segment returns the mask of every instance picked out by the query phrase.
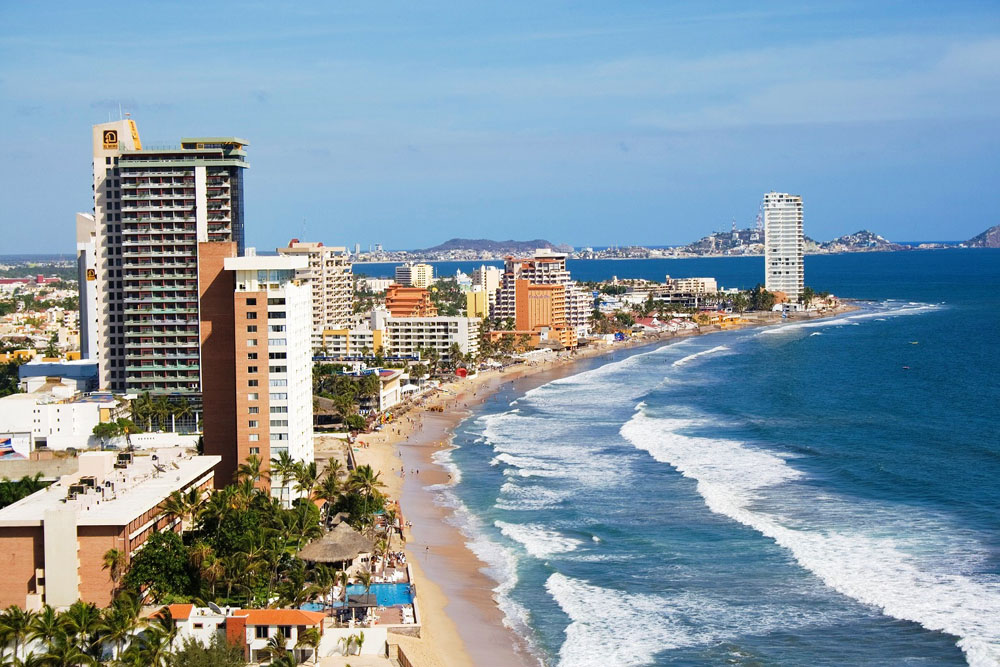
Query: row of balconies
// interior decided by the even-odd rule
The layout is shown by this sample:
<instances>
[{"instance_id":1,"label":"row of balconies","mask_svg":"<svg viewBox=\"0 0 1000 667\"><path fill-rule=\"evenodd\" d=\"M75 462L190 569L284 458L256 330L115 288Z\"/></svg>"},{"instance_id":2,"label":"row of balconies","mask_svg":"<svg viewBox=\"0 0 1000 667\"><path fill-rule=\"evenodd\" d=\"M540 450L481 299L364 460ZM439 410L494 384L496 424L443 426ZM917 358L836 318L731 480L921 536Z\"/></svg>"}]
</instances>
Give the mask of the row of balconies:
<instances>
[{"instance_id":1,"label":"row of balconies","mask_svg":"<svg viewBox=\"0 0 1000 667\"><path fill-rule=\"evenodd\" d=\"M147 330L139 331L129 331L125 333L125 338L141 338L154 337L159 338L185 336L196 332L189 328L179 328L176 326L165 326L170 324L179 325L189 324L196 326L198 322L193 322L182 320L160 322L155 324L146 322L146 323L128 320L130 325L149 325L155 327Z\"/></svg>"}]
</instances>

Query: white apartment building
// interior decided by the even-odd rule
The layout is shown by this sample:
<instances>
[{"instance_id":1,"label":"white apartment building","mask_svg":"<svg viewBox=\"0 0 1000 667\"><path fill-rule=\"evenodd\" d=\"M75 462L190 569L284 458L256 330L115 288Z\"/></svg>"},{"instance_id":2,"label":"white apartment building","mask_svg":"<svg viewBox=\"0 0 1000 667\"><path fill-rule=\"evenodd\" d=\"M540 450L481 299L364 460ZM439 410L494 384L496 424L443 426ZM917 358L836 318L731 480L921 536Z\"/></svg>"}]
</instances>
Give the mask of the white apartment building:
<instances>
[{"instance_id":1,"label":"white apartment building","mask_svg":"<svg viewBox=\"0 0 1000 667\"><path fill-rule=\"evenodd\" d=\"M765 287L770 292L783 292L791 302L797 302L804 287L804 261L803 206L802 197L785 193L769 192L764 197L765 265Z\"/></svg>"},{"instance_id":2,"label":"white apartment building","mask_svg":"<svg viewBox=\"0 0 1000 667\"><path fill-rule=\"evenodd\" d=\"M51 450L84 449L101 445L100 439L93 436L93 428L100 423L113 421L119 417L128 416L127 404L118 402L112 394L79 394L72 385L58 385L30 393L18 393L0 398L0 432L31 433L31 449L46 447Z\"/></svg>"},{"instance_id":3,"label":"white apartment building","mask_svg":"<svg viewBox=\"0 0 1000 667\"><path fill-rule=\"evenodd\" d=\"M348 326L352 315L353 284L352 265L349 255L345 247L324 246L321 242L305 243L292 238L287 247L275 249L280 255L291 256L305 256L308 260L308 267L297 272L297 278L309 281L312 287L313 311L312 348L319 349L322 345L322 332L327 329L335 329Z\"/></svg>"},{"instance_id":4,"label":"white apartment building","mask_svg":"<svg viewBox=\"0 0 1000 667\"><path fill-rule=\"evenodd\" d=\"M676 293L697 294L714 294L718 292L717 282L715 278L707 277L671 278L668 274L665 279L664 288L667 291Z\"/></svg>"},{"instance_id":5,"label":"white apartment building","mask_svg":"<svg viewBox=\"0 0 1000 667\"><path fill-rule=\"evenodd\" d=\"M311 462L313 458L312 340L313 322L313 304L311 284L296 277L308 264L307 258L300 256L257 256L251 247L245 257L225 258L225 270L235 272L236 304L252 299L253 304L236 308L257 309L261 297L266 298L266 318L257 317L253 332L236 327L237 363L253 364L257 390L251 391L237 387L237 419L247 421L246 430L241 423L239 433L247 438L247 455L254 454L268 461L286 451L295 461ZM272 496L289 501L296 496L291 481L272 475L271 484ZM238 359L244 353L248 360Z\"/></svg>"},{"instance_id":6,"label":"white apartment building","mask_svg":"<svg viewBox=\"0 0 1000 667\"><path fill-rule=\"evenodd\" d=\"M450 346L456 342L464 355L477 355L479 350L479 339L481 322L478 318L437 316L430 317L386 318L386 329L390 348L393 354L402 356L417 355L423 349L434 349L442 361L450 362Z\"/></svg>"},{"instance_id":7,"label":"white apartment building","mask_svg":"<svg viewBox=\"0 0 1000 667\"><path fill-rule=\"evenodd\" d=\"M502 318L514 318L516 313L515 286L517 280L527 280L533 284L555 284L565 286L566 321L580 337L589 333L593 301L590 295L577 286L566 266L567 254L553 251L549 249L537 249L532 259L521 259L507 258L499 290L497 290L495 307L491 312L493 317Z\"/></svg>"},{"instance_id":8,"label":"white apartment building","mask_svg":"<svg viewBox=\"0 0 1000 667\"><path fill-rule=\"evenodd\" d=\"M359 287L369 292L376 293L385 292L394 281L393 279L385 278L364 278L359 280Z\"/></svg>"},{"instance_id":9,"label":"white apartment building","mask_svg":"<svg viewBox=\"0 0 1000 667\"><path fill-rule=\"evenodd\" d=\"M395 282L406 287L414 287L427 288L434 282L433 271L433 266L429 264L417 263L406 263L395 267Z\"/></svg>"},{"instance_id":10,"label":"white apartment building","mask_svg":"<svg viewBox=\"0 0 1000 667\"><path fill-rule=\"evenodd\" d=\"M456 342L463 354L478 355L481 319L452 316L392 318L384 309L374 309L367 321L352 329L326 330L324 341L327 354L333 357L355 356L381 348L388 354L396 356L418 356L422 350L434 349L442 361L450 361L450 347Z\"/></svg>"}]
</instances>

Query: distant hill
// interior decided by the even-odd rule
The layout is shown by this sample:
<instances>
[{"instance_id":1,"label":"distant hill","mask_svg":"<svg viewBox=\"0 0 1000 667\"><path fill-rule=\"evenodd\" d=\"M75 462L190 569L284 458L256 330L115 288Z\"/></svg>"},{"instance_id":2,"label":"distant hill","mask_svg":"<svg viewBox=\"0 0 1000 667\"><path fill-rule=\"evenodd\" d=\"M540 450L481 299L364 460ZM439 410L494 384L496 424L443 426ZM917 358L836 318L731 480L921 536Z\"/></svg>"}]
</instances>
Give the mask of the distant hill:
<instances>
[{"instance_id":1,"label":"distant hill","mask_svg":"<svg viewBox=\"0 0 1000 667\"><path fill-rule=\"evenodd\" d=\"M965 242L965 246L984 248L1000 248L1000 225L995 225L980 234Z\"/></svg>"},{"instance_id":2,"label":"distant hill","mask_svg":"<svg viewBox=\"0 0 1000 667\"><path fill-rule=\"evenodd\" d=\"M480 252L517 254L532 253L537 249L543 248L556 250L557 246L545 240L538 239L529 241L516 241L512 240L502 241L496 241L484 239L472 239L454 238L431 248L412 252L419 253L446 252L460 250L468 250Z\"/></svg>"},{"instance_id":3,"label":"distant hill","mask_svg":"<svg viewBox=\"0 0 1000 667\"><path fill-rule=\"evenodd\" d=\"M883 237L868 230L861 230L852 234L848 234L821 244L821 248L834 252L851 251L896 251L909 249L909 247L891 242Z\"/></svg>"}]
</instances>

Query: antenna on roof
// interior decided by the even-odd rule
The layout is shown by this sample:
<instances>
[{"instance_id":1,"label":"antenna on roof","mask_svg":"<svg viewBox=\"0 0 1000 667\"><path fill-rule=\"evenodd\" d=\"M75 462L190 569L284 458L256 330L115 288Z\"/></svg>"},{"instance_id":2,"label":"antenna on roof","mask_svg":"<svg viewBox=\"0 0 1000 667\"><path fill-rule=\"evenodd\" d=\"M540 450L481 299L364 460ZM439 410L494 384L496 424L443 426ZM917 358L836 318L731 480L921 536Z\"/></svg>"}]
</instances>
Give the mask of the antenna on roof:
<instances>
[{"instance_id":1,"label":"antenna on roof","mask_svg":"<svg viewBox=\"0 0 1000 667\"><path fill-rule=\"evenodd\" d=\"M123 120L123 111L121 103L119 102L118 107L119 105L119 120Z\"/></svg>"}]
</instances>

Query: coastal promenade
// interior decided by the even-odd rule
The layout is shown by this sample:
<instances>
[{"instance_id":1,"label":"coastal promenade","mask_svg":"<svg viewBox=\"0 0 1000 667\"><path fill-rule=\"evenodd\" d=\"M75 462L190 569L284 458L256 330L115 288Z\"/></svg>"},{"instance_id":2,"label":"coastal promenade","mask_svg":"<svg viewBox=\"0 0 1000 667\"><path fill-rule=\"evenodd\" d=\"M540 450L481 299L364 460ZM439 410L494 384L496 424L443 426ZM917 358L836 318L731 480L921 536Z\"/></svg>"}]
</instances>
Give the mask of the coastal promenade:
<instances>
[{"instance_id":1,"label":"coastal promenade","mask_svg":"<svg viewBox=\"0 0 1000 667\"><path fill-rule=\"evenodd\" d=\"M453 510L434 501L438 491L452 483L452 472L434 462L433 455L448 448L453 430L479 405L512 382L519 389L543 384L577 372L580 361L636 348L666 344L693 336L721 331L718 326L706 326L679 335L649 334L611 345L594 346L545 361L530 362L503 370L483 371L470 378L444 384L433 395L415 403L395 421L378 432L360 435L353 449L358 465L370 465L381 474L388 497L400 499L402 512L409 525L405 530L407 562L411 564L422 622L421 638L399 637L398 643L414 666L425 667L472 665L532 665L538 663L527 651L522 639L504 625L504 617L491 594L497 583L482 571L487 566L466 545L467 539L450 520ZM858 308L847 303L819 314L798 314L784 321L778 313L748 313L743 328L767 326L792 321L836 316Z\"/></svg>"}]
</instances>

